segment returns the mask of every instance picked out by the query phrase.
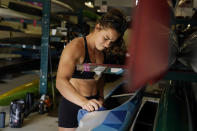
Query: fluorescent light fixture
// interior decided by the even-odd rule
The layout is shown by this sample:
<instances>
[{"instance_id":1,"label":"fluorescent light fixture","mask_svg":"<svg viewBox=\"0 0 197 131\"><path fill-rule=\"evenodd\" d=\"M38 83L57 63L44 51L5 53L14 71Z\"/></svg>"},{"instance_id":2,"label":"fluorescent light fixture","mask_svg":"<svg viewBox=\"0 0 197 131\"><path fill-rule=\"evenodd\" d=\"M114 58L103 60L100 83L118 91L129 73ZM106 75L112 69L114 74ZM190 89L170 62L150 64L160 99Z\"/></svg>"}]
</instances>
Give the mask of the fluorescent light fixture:
<instances>
[{"instance_id":1,"label":"fluorescent light fixture","mask_svg":"<svg viewBox=\"0 0 197 131\"><path fill-rule=\"evenodd\" d=\"M97 12L101 12L101 10L99 9L97 9Z\"/></svg>"},{"instance_id":2,"label":"fluorescent light fixture","mask_svg":"<svg viewBox=\"0 0 197 131\"><path fill-rule=\"evenodd\" d=\"M94 8L94 6L92 2L90 1L86 2L85 1L85 5L90 8Z\"/></svg>"},{"instance_id":3,"label":"fluorescent light fixture","mask_svg":"<svg viewBox=\"0 0 197 131\"><path fill-rule=\"evenodd\" d=\"M138 5L138 0L136 0L136 5Z\"/></svg>"}]
</instances>

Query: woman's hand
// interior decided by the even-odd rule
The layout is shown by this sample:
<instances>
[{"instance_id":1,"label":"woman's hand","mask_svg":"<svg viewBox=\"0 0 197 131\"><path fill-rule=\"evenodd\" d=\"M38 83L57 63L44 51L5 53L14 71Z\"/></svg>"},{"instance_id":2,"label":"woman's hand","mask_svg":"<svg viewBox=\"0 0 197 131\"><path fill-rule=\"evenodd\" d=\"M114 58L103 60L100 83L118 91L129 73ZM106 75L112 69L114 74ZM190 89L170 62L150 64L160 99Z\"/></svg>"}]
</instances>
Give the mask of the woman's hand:
<instances>
[{"instance_id":1,"label":"woman's hand","mask_svg":"<svg viewBox=\"0 0 197 131\"><path fill-rule=\"evenodd\" d=\"M104 102L104 98L103 97L99 97L98 101L102 104L103 107Z\"/></svg>"},{"instance_id":2,"label":"woman's hand","mask_svg":"<svg viewBox=\"0 0 197 131\"><path fill-rule=\"evenodd\" d=\"M88 100L82 105L82 109L84 109L91 112L91 111L95 111L99 109L101 106L102 108L103 102L101 100L91 99L89 100Z\"/></svg>"}]
</instances>

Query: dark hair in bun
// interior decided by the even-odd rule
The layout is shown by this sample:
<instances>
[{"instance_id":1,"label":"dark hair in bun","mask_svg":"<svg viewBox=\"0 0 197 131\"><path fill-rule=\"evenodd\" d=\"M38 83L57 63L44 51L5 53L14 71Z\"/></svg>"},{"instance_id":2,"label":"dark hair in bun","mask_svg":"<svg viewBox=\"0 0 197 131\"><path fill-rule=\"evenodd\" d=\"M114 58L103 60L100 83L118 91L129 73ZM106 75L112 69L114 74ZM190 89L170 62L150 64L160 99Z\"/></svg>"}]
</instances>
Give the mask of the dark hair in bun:
<instances>
[{"instance_id":1,"label":"dark hair in bun","mask_svg":"<svg viewBox=\"0 0 197 131\"><path fill-rule=\"evenodd\" d=\"M127 28L127 22L125 17L121 11L117 9L114 8L110 10L99 19L98 23L102 26L100 27L107 28L111 28L116 30L118 34L119 33L122 36Z\"/></svg>"}]
</instances>

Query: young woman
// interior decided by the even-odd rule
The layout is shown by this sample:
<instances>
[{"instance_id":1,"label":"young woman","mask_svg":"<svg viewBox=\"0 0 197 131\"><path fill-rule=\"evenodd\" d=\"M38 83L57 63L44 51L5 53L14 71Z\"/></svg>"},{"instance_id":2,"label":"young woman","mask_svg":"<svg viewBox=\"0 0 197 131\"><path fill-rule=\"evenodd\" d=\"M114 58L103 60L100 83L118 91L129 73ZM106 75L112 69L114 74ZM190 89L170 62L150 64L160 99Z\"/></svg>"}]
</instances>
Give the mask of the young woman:
<instances>
[{"instance_id":1,"label":"young woman","mask_svg":"<svg viewBox=\"0 0 197 131\"><path fill-rule=\"evenodd\" d=\"M78 110L82 108L88 111L93 111L98 110L99 107L102 107L104 101L103 96L103 88L104 84L101 81L103 80L94 80L94 73L88 72L80 72L76 70L76 65L84 63L93 63L102 64L104 61L104 57L103 50L115 44L115 41L122 39L123 34L126 28L126 20L123 14L117 9L111 9L109 12L102 16L96 25L93 32L92 32L86 36L82 37L76 38L66 45L62 53L59 64L58 69L56 81L56 87L59 91L63 97L60 103L59 108L59 131L68 131L75 130L78 125L77 116Z\"/></svg>"}]
</instances>

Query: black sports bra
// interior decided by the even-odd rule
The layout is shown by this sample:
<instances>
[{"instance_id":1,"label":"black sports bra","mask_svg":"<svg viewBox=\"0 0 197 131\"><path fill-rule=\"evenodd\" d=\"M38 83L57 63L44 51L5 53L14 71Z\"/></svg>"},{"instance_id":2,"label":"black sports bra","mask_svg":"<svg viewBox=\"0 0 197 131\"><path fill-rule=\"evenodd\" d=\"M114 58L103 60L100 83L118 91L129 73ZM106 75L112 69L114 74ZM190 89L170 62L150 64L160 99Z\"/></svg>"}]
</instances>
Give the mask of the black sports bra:
<instances>
[{"instance_id":1,"label":"black sports bra","mask_svg":"<svg viewBox=\"0 0 197 131\"><path fill-rule=\"evenodd\" d=\"M80 71L76 70L76 66L73 74L72 77L72 78L85 79L94 79L95 72ZM85 36L82 38L84 38L85 52L85 57L83 63L91 63L91 62L88 51L87 41Z\"/></svg>"}]
</instances>

